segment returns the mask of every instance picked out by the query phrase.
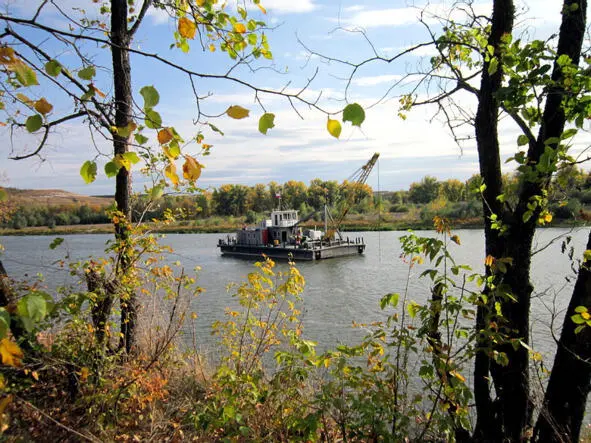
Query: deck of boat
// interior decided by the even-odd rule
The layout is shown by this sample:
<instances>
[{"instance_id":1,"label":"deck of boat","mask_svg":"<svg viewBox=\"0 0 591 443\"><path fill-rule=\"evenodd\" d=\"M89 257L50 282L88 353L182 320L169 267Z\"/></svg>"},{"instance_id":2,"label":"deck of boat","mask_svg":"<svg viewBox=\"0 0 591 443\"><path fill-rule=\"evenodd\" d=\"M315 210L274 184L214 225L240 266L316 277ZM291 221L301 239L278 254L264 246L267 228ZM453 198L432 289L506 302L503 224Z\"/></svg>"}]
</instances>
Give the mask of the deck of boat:
<instances>
[{"instance_id":1,"label":"deck of boat","mask_svg":"<svg viewBox=\"0 0 591 443\"><path fill-rule=\"evenodd\" d=\"M292 259L298 261L308 261L363 254L366 245L362 242L335 242L329 245L325 244L312 245L315 247L298 247L289 245L281 246L271 246L249 245L226 243L220 243L219 246L223 255L248 258L262 258L263 254L268 257L276 259Z\"/></svg>"}]
</instances>

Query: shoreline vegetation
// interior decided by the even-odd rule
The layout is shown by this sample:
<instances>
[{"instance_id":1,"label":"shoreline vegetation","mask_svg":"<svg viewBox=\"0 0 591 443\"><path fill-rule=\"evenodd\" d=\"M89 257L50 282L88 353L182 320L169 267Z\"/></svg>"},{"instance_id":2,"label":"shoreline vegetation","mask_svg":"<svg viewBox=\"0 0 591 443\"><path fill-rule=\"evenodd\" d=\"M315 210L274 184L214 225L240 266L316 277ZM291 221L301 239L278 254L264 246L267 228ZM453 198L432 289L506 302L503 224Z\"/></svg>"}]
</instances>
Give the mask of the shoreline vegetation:
<instances>
[{"instance_id":1,"label":"shoreline vegetation","mask_svg":"<svg viewBox=\"0 0 591 443\"><path fill-rule=\"evenodd\" d=\"M482 228L482 180L478 174L463 182L456 179L440 180L429 175L411 184L407 190L391 191L377 191L365 184L314 179L308 185L300 181L290 180L282 184L275 182L250 186L235 184L225 184L211 190L202 190L194 194L169 194L153 199L146 195L138 194L133 196L131 205L134 220L140 219L156 232L184 233L221 233L232 232L244 226L256 225L279 206L298 210L304 227L323 226L322 215L327 204L334 218L347 214L341 227L341 231L431 230L433 218L437 216L447 218L455 228ZM0 202L1 210L8 216L0 220L0 235L58 235L114 232L110 213L113 203L112 196L86 196L55 189L33 190L5 188L7 198ZM591 173L573 166L561 170L554 179L548 198L548 214L543 226L566 227L583 225L591 219ZM502 198L509 207L515 204L519 185L515 175L507 174L503 176L506 191ZM169 220L164 223L154 223L153 220Z\"/></svg>"},{"instance_id":2,"label":"shoreline vegetation","mask_svg":"<svg viewBox=\"0 0 591 443\"><path fill-rule=\"evenodd\" d=\"M217 216L210 219L204 219L196 221L181 221L164 226L154 223L145 223L147 229L157 233L199 234L208 233L232 233L245 225L244 217L233 218L232 220L220 220ZM370 217L362 217L346 221L341 228L342 232L384 231L429 230L433 229L432 223L402 218L395 220L374 220ZM0 229L0 236L65 235L94 234L114 234L113 224L105 223L103 224L77 225L65 225L52 228L42 226L28 227L19 229L9 228ZM480 229L484 226L481 219L475 218L453 220L454 229ZM586 226L586 220L558 220L544 227L550 228ZM311 228L320 225L316 222L305 222L301 226Z\"/></svg>"}]
</instances>

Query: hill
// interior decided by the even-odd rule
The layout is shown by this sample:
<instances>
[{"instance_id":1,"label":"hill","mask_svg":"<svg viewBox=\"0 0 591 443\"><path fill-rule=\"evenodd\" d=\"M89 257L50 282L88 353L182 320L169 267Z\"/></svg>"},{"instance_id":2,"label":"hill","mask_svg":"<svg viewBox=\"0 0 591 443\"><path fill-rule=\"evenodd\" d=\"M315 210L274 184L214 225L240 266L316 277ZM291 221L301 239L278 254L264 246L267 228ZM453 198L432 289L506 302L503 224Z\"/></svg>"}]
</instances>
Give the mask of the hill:
<instances>
[{"instance_id":1,"label":"hill","mask_svg":"<svg viewBox=\"0 0 591 443\"><path fill-rule=\"evenodd\" d=\"M79 206L83 205L94 206L109 206L113 201L113 197L101 196L87 196L56 189L33 190L10 188L5 188L9 200L17 205L44 206L50 207L54 206L73 205Z\"/></svg>"}]
</instances>

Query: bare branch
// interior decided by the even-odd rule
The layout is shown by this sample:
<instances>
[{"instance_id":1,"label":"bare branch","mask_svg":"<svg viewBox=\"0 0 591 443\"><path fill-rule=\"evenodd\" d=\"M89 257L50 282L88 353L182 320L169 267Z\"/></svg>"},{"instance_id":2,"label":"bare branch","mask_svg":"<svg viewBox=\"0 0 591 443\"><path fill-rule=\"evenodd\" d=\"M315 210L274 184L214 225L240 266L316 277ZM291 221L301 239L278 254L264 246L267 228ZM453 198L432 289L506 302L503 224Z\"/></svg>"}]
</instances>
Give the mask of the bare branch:
<instances>
[{"instance_id":1,"label":"bare branch","mask_svg":"<svg viewBox=\"0 0 591 443\"><path fill-rule=\"evenodd\" d=\"M31 153L23 155L19 155L15 156L9 158L13 160L21 160L29 158L38 155L45 145L48 137L50 128L58 125L64 122L84 116L88 115L88 111L79 111L79 112L66 116L43 125L44 130L44 134L41 141L35 151ZM18 124L17 126L23 127L23 124Z\"/></svg>"},{"instance_id":2,"label":"bare branch","mask_svg":"<svg viewBox=\"0 0 591 443\"><path fill-rule=\"evenodd\" d=\"M134 23L128 32L129 36L132 37L134 36L142 22L149 8L152 4L152 0L144 0L144 1L141 8L139 13Z\"/></svg>"}]
</instances>

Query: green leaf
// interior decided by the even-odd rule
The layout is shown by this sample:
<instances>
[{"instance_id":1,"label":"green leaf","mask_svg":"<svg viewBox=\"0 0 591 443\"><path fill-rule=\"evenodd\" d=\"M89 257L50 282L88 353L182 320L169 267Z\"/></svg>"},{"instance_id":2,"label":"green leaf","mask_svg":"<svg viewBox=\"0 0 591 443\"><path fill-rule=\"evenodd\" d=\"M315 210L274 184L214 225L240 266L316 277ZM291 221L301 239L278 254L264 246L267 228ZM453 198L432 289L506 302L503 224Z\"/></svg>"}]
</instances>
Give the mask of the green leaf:
<instances>
[{"instance_id":1,"label":"green leaf","mask_svg":"<svg viewBox=\"0 0 591 443\"><path fill-rule=\"evenodd\" d=\"M138 144L141 145L145 144L149 139L145 136L141 134L137 133L134 136L135 139Z\"/></svg>"},{"instance_id":2,"label":"green leaf","mask_svg":"<svg viewBox=\"0 0 591 443\"><path fill-rule=\"evenodd\" d=\"M586 312L589 310L584 306L578 306L575 308L575 312L580 313Z\"/></svg>"},{"instance_id":3,"label":"green leaf","mask_svg":"<svg viewBox=\"0 0 591 443\"><path fill-rule=\"evenodd\" d=\"M169 150L169 154L175 159L179 157L181 153L181 150L179 145L177 141L173 140L169 145L168 148Z\"/></svg>"},{"instance_id":4,"label":"green leaf","mask_svg":"<svg viewBox=\"0 0 591 443\"><path fill-rule=\"evenodd\" d=\"M576 324L582 324L586 322L584 318L579 314L574 314L576 315L571 316L571 320Z\"/></svg>"},{"instance_id":5,"label":"green leaf","mask_svg":"<svg viewBox=\"0 0 591 443\"><path fill-rule=\"evenodd\" d=\"M207 123L210 128L215 132L219 133L220 135L224 136L224 134L219 128L214 125L210 123Z\"/></svg>"},{"instance_id":6,"label":"green leaf","mask_svg":"<svg viewBox=\"0 0 591 443\"><path fill-rule=\"evenodd\" d=\"M571 138L577 134L578 130L574 128L570 128L570 129L565 130L562 134L560 138L563 140L570 138Z\"/></svg>"},{"instance_id":7,"label":"green leaf","mask_svg":"<svg viewBox=\"0 0 591 443\"><path fill-rule=\"evenodd\" d=\"M94 66L89 66L85 68L84 68L79 71L78 72L78 77L84 80L92 80L92 79L96 74L96 70Z\"/></svg>"},{"instance_id":8,"label":"green leaf","mask_svg":"<svg viewBox=\"0 0 591 443\"><path fill-rule=\"evenodd\" d=\"M411 318L415 318L415 317L421 306L417 303L413 301L409 303L407 307L408 312Z\"/></svg>"},{"instance_id":9,"label":"green leaf","mask_svg":"<svg viewBox=\"0 0 591 443\"><path fill-rule=\"evenodd\" d=\"M91 183L96 179L97 171L97 164L93 161L85 161L80 170L80 174L85 182L87 184Z\"/></svg>"},{"instance_id":10,"label":"green leaf","mask_svg":"<svg viewBox=\"0 0 591 443\"><path fill-rule=\"evenodd\" d=\"M528 144L529 142L529 138L525 135L523 134L518 137L517 142L518 146L523 146Z\"/></svg>"},{"instance_id":11,"label":"green leaf","mask_svg":"<svg viewBox=\"0 0 591 443\"><path fill-rule=\"evenodd\" d=\"M329 118L327 122L327 129L330 134L334 137L338 139L341 133L342 129L340 122L336 120L333 120Z\"/></svg>"},{"instance_id":12,"label":"green leaf","mask_svg":"<svg viewBox=\"0 0 591 443\"><path fill-rule=\"evenodd\" d=\"M8 199L8 195L5 189L1 188L0 189L0 201L6 201Z\"/></svg>"},{"instance_id":13,"label":"green leaf","mask_svg":"<svg viewBox=\"0 0 591 443\"><path fill-rule=\"evenodd\" d=\"M346 106L343 111L343 119L342 117L343 122L349 121L355 126L360 126L365 119L365 112L363 108L358 103L354 103Z\"/></svg>"},{"instance_id":14,"label":"green leaf","mask_svg":"<svg viewBox=\"0 0 591 443\"><path fill-rule=\"evenodd\" d=\"M497 72L498 68L498 61L497 57L492 57L489 64L488 71L489 75L493 75Z\"/></svg>"},{"instance_id":15,"label":"green leaf","mask_svg":"<svg viewBox=\"0 0 591 443\"><path fill-rule=\"evenodd\" d=\"M16 75L17 79L22 85L26 87L40 84L39 83L35 71L25 63L16 63L13 68Z\"/></svg>"},{"instance_id":16,"label":"green leaf","mask_svg":"<svg viewBox=\"0 0 591 443\"><path fill-rule=\"evenodd\" d=\"M105 173L109 178L113 177L117 175L119 170L119 166L113 161L110 161L106 163L104 168L105 172Z\"/></svg>"},{"instance_id":17,"label":"green leaf","mask_svg":"<svg viewBox=\"0 0 591 443\"><path fill-rule=\"evenodd\" d=\"M152 200L155 200L161 197L162 196L164 191L165 185L161 184L158 184L151 189L150 193Z\"/></svg>"},{"instance_id":18,"label":"green leaf","mask_svg":"<svg viewBox=\"0 0 591 443\"><path fill-rule=\"evenodd\" d=\"M50 243L49 248L52 250L56 249L57 247L63 243L64 239L64 238L57 237Z\"/></svg>"},{"instance_id":19,"label":"green leaf","mask_svg":"<svg viewBox=\"0 0 591 443\"><path fill-rule=\"evenodd\" d=\"M380 307L382 310L386 308L385 307L389 305L395 307L397 306L399 299L399 294L397 293L392 293L385 295L380 301Z\"/></svg>"},{"instance_id":20,"label":"green leaf","mask_svg":"<svg viewBox=\"0 0 591 443\"><path fill-rule=\"evenodd\" d=\"M260 117L259 122L259 130L261 133L266 135L268 130L274 127L274 122L275 114L271 113L265 113Z\"/></svg>"},{"instance_id":21,"label":"green leaf","mask_svg":"<svg viewBox=\"0 0 591 443\"><path fill-rule=\"evenodd\" d=\"M56 77L61 73L62 67L56 60L51 60L45 64L45 70L47 74L53 77Z\"/></svg>"},{"instance_id":22,"label":"green leaf","mask_svg":"<svg viewBox=\"0 0 591 443\"><path fill-rule=\"evenodd\" d=\"M160 128L162 125L162 119L159 113L155 111L152 109L146 109L145 114L146 114L145 123L148 128L155 129Z\"/></svg>"},{"instance_id":23,"label":"green leaf","mask_svg":"<svg viewBox=\"0 0 591 443\"><path fill-rule=\"evenodd\" d=\"M144 86L140 91L140 93L144 99L144 109L152 108L159 103L159 94L154 86Z\"/></svg>"},{"instance_id":24,"label":"green leaf","mask_svg":"<svg viewBox=\"0 0 591 443\"><path fill-rule=\"evenodd\" d=\"M132 165L138 163L140 160L139 155L138 157L137 153L133 152L130 151L123 154L122 154L126 161L130 163Z\"/></svg>"},{"instance_id":25,"label":"green leaf","mask_svg":"<svg viewBox=\"0 0 591 443\"><path fill-rule=\"evenodd\" d=\"M17 311L22 320L30 320L28 321L22 321L25 327L30 333L33 328L35 322L38 322L44 319L47 313L47 302L42 295L31 293L20 299L17 304Z\"/></svg>"},{"instance_id":26,"label":"green leaf","mask_svg":"<svg viewBox=\"0 0 591 443\"><path fill-rule=\"evenodd\" d=\"M10 315L4 308L0 308L0 339L5 338L10 328L10 321L11 323Z\"/></svg>"},{"instance_id":27,"label":"green leaf","mask_svg":"<svg viewBox=\"0 0 591 443\"><path fill-rule=\"evenodd\" d=\"M35 132L41 128L43 124L43 120L41 116L42 115L36 114L35 115L28 117L25 123L26 128L28 132L32 133Z\"/></svg>"}]
</instances>

